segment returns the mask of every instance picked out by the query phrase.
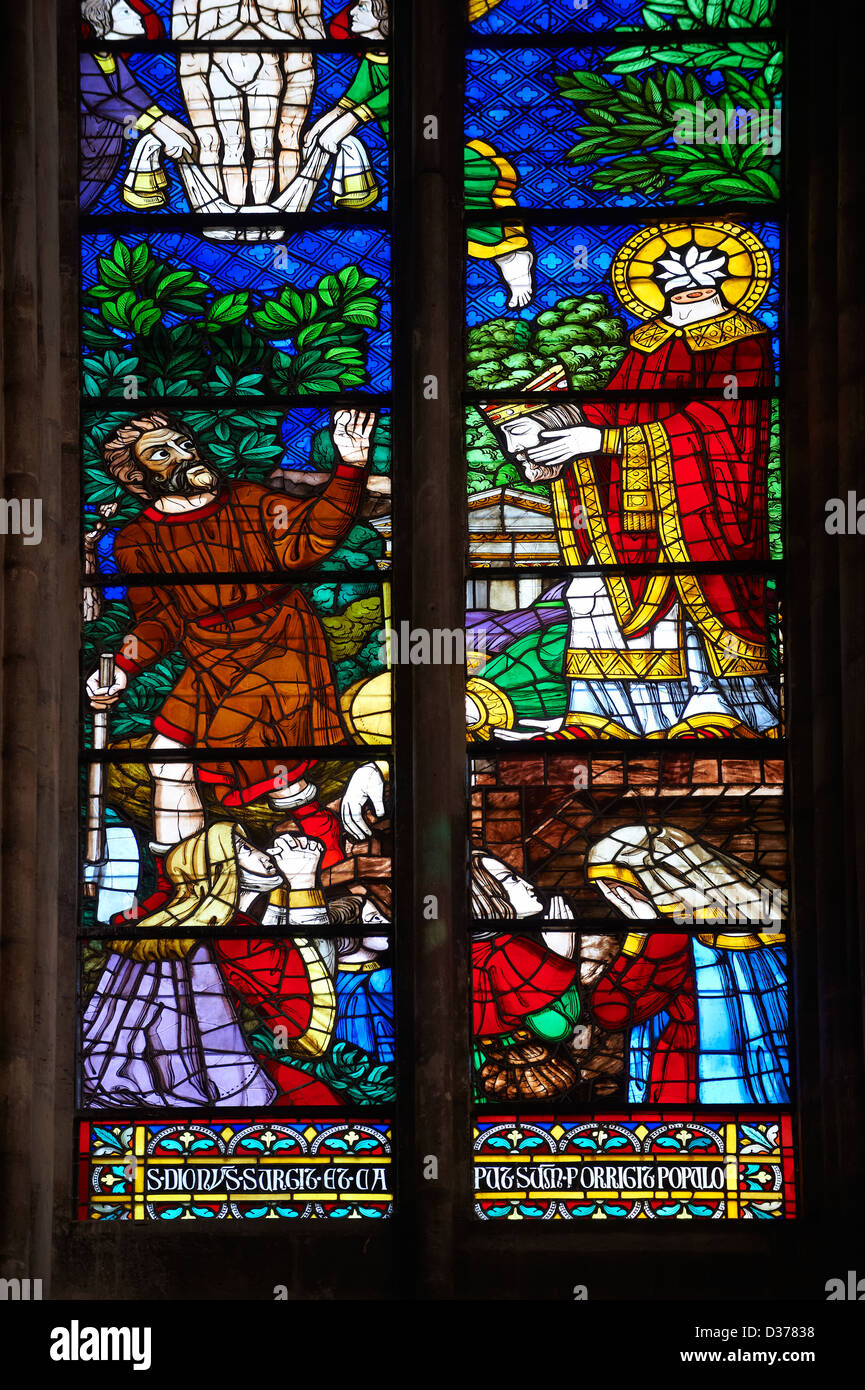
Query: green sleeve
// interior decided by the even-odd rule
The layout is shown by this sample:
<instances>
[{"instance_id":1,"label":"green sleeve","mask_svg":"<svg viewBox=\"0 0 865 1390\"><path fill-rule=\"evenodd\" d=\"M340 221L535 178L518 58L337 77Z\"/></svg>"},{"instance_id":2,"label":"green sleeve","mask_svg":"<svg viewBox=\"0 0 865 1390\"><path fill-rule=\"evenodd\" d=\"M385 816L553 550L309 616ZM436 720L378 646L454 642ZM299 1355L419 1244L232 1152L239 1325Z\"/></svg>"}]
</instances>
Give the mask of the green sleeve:
<instances>
[{"instance_id":1,"label":"green sleeve","mask_svg":"<svg viewBox=\"0 0 865 1390\"><path fill-rule=\"evenodd\" d=\"M467 234L470 255L476 258L490 258L529 246L528 238L524 228L505 221L509 214L504 210L517 207L514 195L517 184L517 174L507 158L483 141L471 141L464 148L464 191L466 212L502 210L502 221L489 225L468 225Z\"/></svg>"},{"instance_id":2,"label":"green sleeve","mask_svg":"<svg viewBox=\"0 0 865 1390\"><path fill-rule=\"evenodd\" d=\"M580 1016L580 1002L578 985L574 982L559 998L553 1005L528 1016L525 1021L532 1031L548 1041L560 1041L569 1035Z\"/></svg>"},{"instance_id":3,"label":"green sleeve","mask_svg":"<svg viewBox=\"0 0 865 1390\"><path fill-rule=\"evenodd\" d=\"M470 145L465 145L464 150L464 170L465 204L467 210L492 210L495 205L493 199L500 177L500 170L492 158L479 152Z\"/></svg>"},{"instance_id":4,"label":"green sleeve","mask_svg":"<svg viewBox=\"0 0 865 1390\"><path fill-rule=\"evenodd\" d=\"M568 707L568 688L565 676L565 653L568 637L568 625L554 624L543 631L537 631L515 642L503 652L489 661L483 671L483 678L500 689L511 700L517 719L521 722L527 719L558 718L566 714Z\"/></svg>"},{"instance_id":5,"label":"green sleeve","mask_svg":"<svg viewBox=\"0 0 865 1390\"><path fill-rule=\"evenodd\" d=\"M354 79L339 104L347 109L362 108L359 114L367 120L376 120L386 136L389 130L389 101L390 95L389 66L387 62L375 62L367 56L361 63Z\"/></svg>"}]
</instances>

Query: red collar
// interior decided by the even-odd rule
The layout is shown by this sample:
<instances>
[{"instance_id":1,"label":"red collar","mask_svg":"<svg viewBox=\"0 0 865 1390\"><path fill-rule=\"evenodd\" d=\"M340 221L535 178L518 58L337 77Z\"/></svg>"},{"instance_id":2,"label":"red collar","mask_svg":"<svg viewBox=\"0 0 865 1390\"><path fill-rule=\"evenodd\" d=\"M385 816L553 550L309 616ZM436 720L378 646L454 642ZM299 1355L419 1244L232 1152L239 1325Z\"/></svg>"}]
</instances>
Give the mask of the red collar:
<instances>
[{"instance_id":1,"label":"red collar","mask_svg":"<svg viewBox=\"0 0 865 1390\"><path fill-rule=\"evenodd\" d=\"M141 514L144 518L163 524L187 523L204 519L211 516L223 506L228 499L229 494L227 487L223 486L213 501L193 510L179 513L166 513L154 506L148 506Z\"/></svg>"}]
</instances>

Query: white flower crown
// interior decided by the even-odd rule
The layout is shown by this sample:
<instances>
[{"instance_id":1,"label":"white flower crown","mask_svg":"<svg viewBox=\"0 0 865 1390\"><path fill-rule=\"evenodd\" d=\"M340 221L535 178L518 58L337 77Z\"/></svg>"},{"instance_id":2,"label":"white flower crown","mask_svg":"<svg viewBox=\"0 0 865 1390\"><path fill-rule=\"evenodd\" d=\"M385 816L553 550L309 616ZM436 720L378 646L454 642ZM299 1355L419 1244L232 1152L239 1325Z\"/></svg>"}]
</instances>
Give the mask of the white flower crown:
<instances>
[{"instance_id":1,"label":"white flower crown","mask_svg":"<svg viewBox=\"0 0 865 1390\"><path fill-rule=\"evenodd\" d=\"M670 292L689 289L711 287L726 277L727 256L709 248L701 250L696 244L692 243L680 251L672 251L657 263L665 270L656 277L664 289Z\"/></svg>"}]
</instances>

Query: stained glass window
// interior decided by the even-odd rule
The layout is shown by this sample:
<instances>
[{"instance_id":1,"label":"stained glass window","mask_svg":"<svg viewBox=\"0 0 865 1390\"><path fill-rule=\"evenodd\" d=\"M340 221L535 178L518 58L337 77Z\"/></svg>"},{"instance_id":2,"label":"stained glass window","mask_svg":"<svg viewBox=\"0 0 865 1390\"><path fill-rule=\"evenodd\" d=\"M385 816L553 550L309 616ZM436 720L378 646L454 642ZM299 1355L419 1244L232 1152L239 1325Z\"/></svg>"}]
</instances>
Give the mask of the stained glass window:
<instances>
[{"instance_id":1,"label":"stained glass window","mask_svg":"<svg viewBox=\"0 0 865 1390\"><path fill-rule=\"evenodd\" d=\"M389 126L391 33L386 0L277 0L229 9L205 0L82 0L80 45L83 698L81 765L82 870L78 1074L79 1217L86 1220L384 1218L390 1214L397 1057L394 992L391 678L387 634L391 626L392 306Z\"/></svg>"},{"instance_id":2,"label":"stained glass window","mask_svg":"<svg viewBox=\"0 0 865 1390\"><path fill-rule=\"evenodd\" d=\"M475 1212L480 1219L786 1219L795 1213L788 949L783 434L782 47L769 1L467 0L462 157L465 312L462 396L466 490L467 931L470 935ZM208 0L83 0L80 6L82 590L80 1005L77 1078L80 1217L87 1220L381 1218L391 1213L397 1070L403 1064L395 1000L392 634L399 620L390 507L395 451L391 8L386 0L275 0L228 10Z\"/></svg>"},{"instance_id":3,"label":"stained glass window","mask_svg":"<svg viewBox=\"0 0 865 1390\"><path fill-rule=\"evenodd\" d=\"M469 0L465 88L466 361L465 446L468 501L467 698L475 1206L479 1219L789 1219L795 1211L788 993L783 571L782 238L780 223L782 53L771 5L743 0L720 4Z\"/></svg>"}]
</instances>

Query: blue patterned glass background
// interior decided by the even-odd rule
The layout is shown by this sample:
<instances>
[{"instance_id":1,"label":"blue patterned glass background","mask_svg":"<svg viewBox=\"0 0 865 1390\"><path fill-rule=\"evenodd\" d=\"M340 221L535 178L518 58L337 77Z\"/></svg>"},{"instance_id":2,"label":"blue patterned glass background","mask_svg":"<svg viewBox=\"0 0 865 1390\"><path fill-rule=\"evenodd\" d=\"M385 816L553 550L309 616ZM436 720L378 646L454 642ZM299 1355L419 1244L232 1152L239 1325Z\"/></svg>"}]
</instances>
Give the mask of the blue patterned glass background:
<instances>
[{"instance_id":1,"label":"blue patterned glass background","mask_svg":"<svg viewBox=\"0 0 865 1390\"><path fill-rule=\"evenodd\" d=\"M644 27L643 4L638 0L498 0L491 0L491 6L483 16L475 20L473 27L480 33L497 34L532 34L573 30L592 32L621 27ZM484 7L483 0L473 0L469 5L469 14ZM663 6L655 0L654 9L663 12ZM768 7L770 15L774 8L773 4Z\"/></svg>"},{"instance_id":2,"label":"blue patterned glass background","mask_svg":"<svg viewBox=\"0 0 865 1390\"><path fill-rule=\"evenodd\" d=\"M163 110L188 125L188 119L177 79L177 59L174 54L156 51L151 53L133 54L128 57L128 66L141 86ZM358 56L348 53L319 53L316 57L316 88L306 128L342 97L353 79L358 67ZM381 191L374 210L386 210L388 205L389 156L386 142L377 123L369 122L356 132L368 150ZM134 212L123 200L122 187L128 168L127 158L90 213ZM163 163L169 182L167 208L151 211L150 216L159 216L160 212L191 212L183 186L176 173L174 161L167 157ZM312 213L334 211L329 187L332 168L326 173L309 208ZM128 155L132 153L135 141L129 140Z\"/></svg>"},{"instance_id":3,"label":"blue patterned glass background","mask_svg":"<svg viewBox=\"0 0 865 1390\"><path fill-rule=\"evenodd\" d=\"M530 34L571 30L599 31L625 24L637 26L642 24L642 6L639 0L589 0L581 5L572 0L501 0L475 21L473 27L481 33L496 34Z\"/></svg>"},{"instance_id":4,"label":"blue patterned glass background","mask_svg":"<svg viewBox=\"0 0 865 1390\"><path fill-rule=\"evenodd\" d=\"M606 63L614 48L578 49L568 48L553 50L523 48L503 50L473 49L467 53L465 138L486 140L513 164L521 180L515 197L521 206L551 208L654 206L672 202L664 193L623 193L617 189L595 189L591 171L612 162L608 155L589 165L571 163L567 157L585 126L579 105L561 95L553 75L585 70L600 73L618 87L623 78L611 72ZM696 73L706 94L716 93L723 85L723 73L697 68ZM665 72L671 64L654 64L649 57L644 68L634 74L641 80L654 67L661 66ZM729 202L729 195L708 192L701 202ZM762 201L755 192L750 201Z\"/></svg>"},{"instance_id":5,"label":"blue patterned glass background","mask_svg":"<svg viewBox=\"0 0 865 1390\"><path fill-rule=\"evenodd\" d=\"M123 240L131 246L146 240L155 256L175 263L179 269L194 267L213 288L223 293L246 288L259 296L274 296L289 282L301 290L310 289L324 275L355 263L366 273L377 277L380 283L374 293L382 298L381 327L368 333L368 384L360 390L383 392L391 388L390 235L372 228L339 226L288 235L281 243L219 243L186 233L124 233ZM82 285L86 290L96 279L96 256L110 254L115 238L113 234L98 234L82 237ZM276 248L284 248L286 260L275 256Z\"/></svg>"},{"instance_id":6,"label":"blue patterned glass background","mask_svg":"<svg viewBox=\"0 0 865 1390\"><path fill-rule=\"evenodd\" d=\"M281 427L281 436L285 451L280 467L293 470L314 470L315 466L310 459L310 453L313 437L318 431L329 427L332 413L329 408L311 408L286 412Z\"/></svg>"},{"instance_id":7,"label":"blue patterned glass background","mask_svg":"<svg viewBox=\"0 0 865 1390\"><path fill-rule=\"evenodd\" d=\"M609 268L616 251L639 229L636 224L531 228L530 233L536 256L536 292L533 302L521 311L507 309L507 292L492 260L469 260L467 270L466 320L469 327L500 316L532 320L545 310L553 308L559 300L600 291L606 296L612 312L623 316L628 332L641 322L621 306L613 293L609 279ZM780 231L777 223L759 221L745 223L769 250L776 268L770 291L755 312L772 331L773 353L777 369L778 362L778 262L780 247ZM574 266L582 247L586 248L586 266Z\"/></svg>"}]
</instances>

